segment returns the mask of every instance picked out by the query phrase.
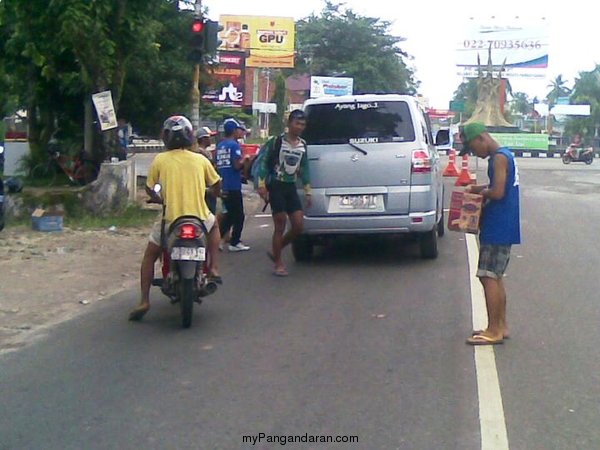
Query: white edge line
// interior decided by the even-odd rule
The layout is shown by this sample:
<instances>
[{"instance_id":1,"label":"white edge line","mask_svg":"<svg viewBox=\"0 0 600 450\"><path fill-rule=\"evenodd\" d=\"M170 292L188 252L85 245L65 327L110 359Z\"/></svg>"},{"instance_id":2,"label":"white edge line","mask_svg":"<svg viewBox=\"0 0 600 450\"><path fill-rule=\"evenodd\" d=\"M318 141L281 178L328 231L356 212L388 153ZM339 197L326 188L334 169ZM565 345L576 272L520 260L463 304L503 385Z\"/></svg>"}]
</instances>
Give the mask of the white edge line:
<instances>
[{"instance_id":1,"label":"white edge line","mask_svg":"<svg viewBox=\"0 0 600 450\"><path fill-rule=\"evenodd\" d=\"M269 218L273 216L270 214L255 214L254 217L257 218Z\"/></svg>"},{"instance_id":2,"label":"white edge line","mask_svg":"<svg viewBox=\"0 0 600 450\"><path fill-rule=\"evenodd\" d=\"M495 358L494 346L474 346L474 354L478 392L480 428L481 434L481 450L508 450L509 447L502 398ZM466 242L468 255L473 319L473 329L484 329L487 325L487 314L483 289L476 276L478 257L478 246L476 237L472 234L466 234Z\"/></svg>"}]
</instances>

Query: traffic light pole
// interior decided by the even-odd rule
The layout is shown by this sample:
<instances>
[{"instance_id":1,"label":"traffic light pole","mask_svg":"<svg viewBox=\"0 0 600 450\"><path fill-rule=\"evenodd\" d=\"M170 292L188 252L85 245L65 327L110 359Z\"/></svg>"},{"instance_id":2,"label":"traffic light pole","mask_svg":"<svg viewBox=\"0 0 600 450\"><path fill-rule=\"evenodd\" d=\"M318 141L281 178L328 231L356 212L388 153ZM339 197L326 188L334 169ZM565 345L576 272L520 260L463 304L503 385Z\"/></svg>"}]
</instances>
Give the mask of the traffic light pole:
<instances>
[{"instance_id":1,"label":"traffic light pole","mask_svg":"<svg viewBox=\"0 0 600 450\"><path fill-rule=\"evenodd\" d=\"M199 115L200 101L200 91L199 87L200 81L200 64L195 64L194 66L192 86L191 93L190 91L191 109L190 116L191 122L195 130L199 129L200 119Z\"/></svg>"},{"instance_id":2,"label":"traffic light pole","mask_svg":"<svg viewBox=\"0 0 600 450\"><path fill-rule=\"evenodd\" d=\"M191 107L190 116L192 125L196 131L199 127L200 123L199 108L200 110L200 64L195 62L193 73L192 88L190 94L190 103ZM196 0L194 5L195 9L195 17L202 18L202 0Z\"/></svg>"}]
</instances>

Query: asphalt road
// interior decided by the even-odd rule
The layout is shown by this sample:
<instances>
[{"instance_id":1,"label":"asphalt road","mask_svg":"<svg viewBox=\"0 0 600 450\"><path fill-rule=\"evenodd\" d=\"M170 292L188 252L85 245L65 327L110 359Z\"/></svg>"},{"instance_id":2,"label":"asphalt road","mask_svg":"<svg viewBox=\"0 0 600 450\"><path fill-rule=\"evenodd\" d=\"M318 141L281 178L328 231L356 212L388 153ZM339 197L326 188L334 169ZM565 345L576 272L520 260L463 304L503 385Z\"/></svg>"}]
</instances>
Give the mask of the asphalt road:
<instances>
[{"instance_id":1,"label":"asphalt road","mask_svg":"<svg viewBox=\"0 0 600 450\"><path fill-rule=\"evenodd\" d=\"M448 232L442 240L440 257L434 261L420 260L416 245L396 239L343 241L318 253L313 264L294 264L288 252L290 278L273 278L265 253L272 229L268 217L249 218L244 235L253 250L243 254L223 254L225 286L198 309L191 330L180 330L177 310L155 291L152 310L142 324L127 323L126 314L136 301L136 292L127 292L92 307L87 314L53 329L48 336L17 352L0 357L0 449L224 449L253 448L244 435L313 435L358 436L356 444L287 444L291 448L426 449L481 449L478 394L473 349L463 343L471 327L471 299L465 240L461 234ZM512 449L600 449L599 320L597 268L600 264L595 226L600 218L600 164L563 166L559 160L520 160L524 245L515 248L506 280L512 338L494 350L509 444ZM264 440L254 448L281 448Z\"/></svg>"}]
</instances>

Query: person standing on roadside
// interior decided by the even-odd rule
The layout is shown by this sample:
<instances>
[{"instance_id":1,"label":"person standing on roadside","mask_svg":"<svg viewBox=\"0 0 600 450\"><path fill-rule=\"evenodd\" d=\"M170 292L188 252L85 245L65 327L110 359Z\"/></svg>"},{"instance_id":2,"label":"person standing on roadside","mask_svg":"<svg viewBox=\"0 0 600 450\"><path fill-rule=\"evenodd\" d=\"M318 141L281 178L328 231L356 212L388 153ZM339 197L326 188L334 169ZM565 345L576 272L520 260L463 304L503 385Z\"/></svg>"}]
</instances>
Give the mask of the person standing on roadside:
<instances>
[{"instance_id":1,"label":"person standing on roadside","mask_svg":"<svg viewBox=\"0 0 600 450\"><path fill-rule=\"evenodd\" d=\"M477 276L483 286L488 314L488 327L484 330L475 330L467 340L468 345L489 345L502 344L509 335L506 317L506 294L503 279L510 257L511 245L521 244L520 221L519 176L518 168L513 154L508 148L500 146L488 133L484 124L475 121L464 126L462 137L464 147L459 155L467 154L470 150L479 158L489 158L488 167L489 184L466 187L465 192L479 194L484 197L484 206L481 219L479 240L480 244Z\"/></svg>"},{"instance_id":2,"label":"person standing on roadside","mask_svg":"<svg viewBox=\"0 0 600 450\"><path fill-rule=\"evenodd\" d=\"M224 216L220 225L221 236L225 236L231 229L231 236L228 248L230 252L247 251L251 249L241 241L241 236L245 218L243 203L241 173L248 157L242 157L242 152L238 140L246 134L246 128L236 120L232 118L225 120L223 125L224 131L224 139L218 143L216 151L216 162L218 171L223 180L222 199L227 212Z\"/></svg>"},{"instance_id":3,"label":"person standing on roadside","mask_svg":"<svg viewBox=\"0 0 600 450\"><path fill-rule=\"evenodd\" d=\"M196 137L198 148L198 152L207 158L216 169L215 159L213 152L209 150L212 144L212 137L217 134L211 131L208 127L201 127L196 133ZM206 195L206 202L212 214L216 215L217 203L217 198L212 190L207 190Z\"/></svg>"},{"instance_id":4,"label":"person standing on roadside","mask_svg":"<svg viewBox=\"0 0 600 450\"><path fill-rule=\"evenodd\" d=\"M287 132L277 137L273 137L265 143L266 154L259 169L259 186L258 193L265 201L270 202L274 224L274 230L272 242L272 252L267 253L275 265L273 274L277 276L287 276L288 272L282 260L282 250L303 232L303 206L296 189L296 181L300 176L304 187L305 206L310 208L312 201L306 142L300 137L306 126L306 116L302 110L294 110L289 114ZM291 223L291 229L284 234L288 217Z\"/></svg>"}]
</instances>

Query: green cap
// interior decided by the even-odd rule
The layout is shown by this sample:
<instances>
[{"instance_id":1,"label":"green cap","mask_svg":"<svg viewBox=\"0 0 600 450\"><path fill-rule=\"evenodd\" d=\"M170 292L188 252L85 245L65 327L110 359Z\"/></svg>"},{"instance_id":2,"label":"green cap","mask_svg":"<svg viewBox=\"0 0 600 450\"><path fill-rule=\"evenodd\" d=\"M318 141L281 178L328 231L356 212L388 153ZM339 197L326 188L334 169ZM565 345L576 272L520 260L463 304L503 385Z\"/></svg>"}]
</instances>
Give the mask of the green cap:
<instances>
[{"instance_id":1,"label":"green cap","mask_svg":"<svg viewBox=\"0 0 600 450\"><path fill-rule=\"evenodd\" d=\"M464 126L461 134L461 138L463 142L463 149L459 153L459 155L463 155L469 153L471 150L468 144L475 138L479 136L483 133L487 131L486 127L483 123L479 122L473 122Z\"/></svg>"}]
</instances>

